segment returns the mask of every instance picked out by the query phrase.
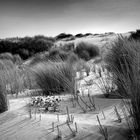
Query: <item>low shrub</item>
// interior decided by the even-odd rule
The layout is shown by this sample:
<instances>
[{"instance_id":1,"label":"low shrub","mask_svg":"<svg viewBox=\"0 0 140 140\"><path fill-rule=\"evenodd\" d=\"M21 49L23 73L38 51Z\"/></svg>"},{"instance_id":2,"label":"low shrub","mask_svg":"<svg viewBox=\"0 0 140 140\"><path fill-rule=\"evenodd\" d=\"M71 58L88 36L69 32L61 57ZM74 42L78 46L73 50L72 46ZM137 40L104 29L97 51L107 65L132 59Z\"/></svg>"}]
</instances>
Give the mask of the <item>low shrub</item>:
<instances>
[{"instance_id":1,"label":"low shrub","mask_svg":"<svg viewBox=\"0 0 140 140\"><path fill-rule=\"evenodd\" d=\"M76 34L75 37L79 38L85 36L82 34Z\"/></svg>"},{"instance_id":2,"label":"low shrub","mask_svg":"<svg viewBox=\"0 0 140 140\"><path fill-rule=\"evenodd\" d=\"M74 52L81 58L86 60L86 61L96 57L97 56L99 56L100 52L99 48L95 45L94 44L90 44L85 42L81 42L77 44L75 49Z\"/></svg>"},{"instance_id":3,"label":"low shrub","mask_svg":"<svg viewBox=\"0 0 140 140\"><path fill-rule=\"evenodd\" d=\"M19 37L15 38L1 39L0 42L0 53L6 53L8 52L14 55L14 54L18 54L23 60L27 59L37 53L50 50L50 48L54 45L55 39L51 37L40 36L40 35L38 36L31 37L17 38Z\"/></svg>"},{"instance_id":4,"label":"low shrub","mask_svg":"<svg viewBox=\"0 0 140 140\"><path fill-rule=\"evenodd\" d=\"M61 60L67 60L68 56L68 53L63 51L64 50L62 50L58 48L52 48L49 52L49 59L52 60L58 61Z\"/></svg>"},{"instance_id":5,"label":"low shrub","mask_svg":"<svg viewBox=\"0 0 140 140\"><path fill-rule=\"evenodd\" d=\"M91 33L87 33L83 36L90 36L94 34Z\"/></svg>"},{"instance_id":6,"label":"low shrub","mask_svg":"<svg viewBox=\"0 0 140 140\"><path fill-rule=\"evenodd\" d=\"M60 49L62 49L64 51L68 52L69 51L73 51L75 46L74 42L69 42L71 43L66 43L61 46Z\"/></svg>"},{"instance_id":7,"label":"low shrub","mask_svg":"<svg viewBox=\"0 0 140 140\"><path fill-rule=\"evenodd\" d=\"M69 38L73 37L73 35L71 34L62 33L58 35L54 38L57 40L59 40Z\"/></svg>"},{"instance_id":8,"label":"low shrub","mask_svg":"<svg viewBox=\"0 0 140 140\"><path fill-rule=\"evenodd\" d=\"M130 36L130 39L139 40L140 42L140 29L138 30L135 31L137 32L132 32Z\"/></svg>"}]
</instances>

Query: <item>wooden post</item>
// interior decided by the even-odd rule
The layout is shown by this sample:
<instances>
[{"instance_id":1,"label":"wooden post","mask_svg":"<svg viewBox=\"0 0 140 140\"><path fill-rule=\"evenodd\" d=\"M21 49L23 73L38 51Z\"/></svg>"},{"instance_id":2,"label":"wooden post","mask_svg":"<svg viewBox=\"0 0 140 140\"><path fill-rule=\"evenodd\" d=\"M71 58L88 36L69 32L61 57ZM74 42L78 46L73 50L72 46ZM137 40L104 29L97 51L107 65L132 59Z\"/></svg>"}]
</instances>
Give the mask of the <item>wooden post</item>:
<instances>
[{"instance_id":1,"label":"wooden post","mask_svg":"<svg viewBox=\"0 0 140 140\"><path fill-rule=\"evenodd\" d=\"M59 126L57 125L58 137L59 135L60 132L59 131Z\"/></svg>"},{"instance_id":2,"label":"wooden post","mask_svg":"<svg viewBox=\"0 0 140 140\"><path fill-rule=\"evenodd\" d=\"M70 119L68 106L66 107L67 113L68 122L70 122Z\"/></svg>"},{"instance_id":3,"label":"wooden post","mask_svg":"<svg viewBox=\"0 0 140 140\"><path fill-rule=\"evenodd\" d=\"M104 119L106 119L103 109L102 112Z\"/></svg>"},{"instance_id":4,"label":"wooden post","mask_svg":"<svg viewBox=\"0 0 140 140\"><path fill-rule=\"evenodd\" d=\"M36 118L36 113L37 111L35 106L35 108L35 120Z\"/></svg>"},{"instance_id":5,"label":"wooden post","mask_svg":"<svg viewBox=\"0 0 140 140\"><path fill-rule=\"evenodd\" d=\"M75 128L76 132L78 132L77 123L75 121Z\"/></svg>"},{"instance_id":6,"label":"wooden post","mask_svg":"<svg viewBox=\"0 0 140 140\"><path fill-rule=\"evenodd\" d=\"M32 118L32 111L30 105L29 108L29 117Z\"/></svg>"},{"instance_id":7,"label":"wooden post","mask_svg":"<svg viewBox=\"0 0 140 140\"><path fill-rule=\"evenodd\" d=\"M57 114L57 120L59 123L59 114Z\"/></svg>"},{"instance_id":8,"label":"wooden post","mask_svg":"<svg viewBox=\"0 0 140 140\"><path fill-rule=\"evenodd\" d=\"M52 122L52 130L54 133L54 122Z\"/></svg>"},{"instance_id":9,"label":"wooden post","mask_svg":"<svg viewBox=\"0 0 140 140\"><path fill-rule=\"evenodd\" d=\"M100 106L98 104L99 112L100 110Z\"/></svg>"},{"instance_id":10,"label":"wooden post","mask_svg":"<svg viewBox=\"0 0 140 140\"><path fill-rule=\"evenodd\" d=\"M41 120L41 112L39 116L40 122Z\"/></svg>"}]
</instances>

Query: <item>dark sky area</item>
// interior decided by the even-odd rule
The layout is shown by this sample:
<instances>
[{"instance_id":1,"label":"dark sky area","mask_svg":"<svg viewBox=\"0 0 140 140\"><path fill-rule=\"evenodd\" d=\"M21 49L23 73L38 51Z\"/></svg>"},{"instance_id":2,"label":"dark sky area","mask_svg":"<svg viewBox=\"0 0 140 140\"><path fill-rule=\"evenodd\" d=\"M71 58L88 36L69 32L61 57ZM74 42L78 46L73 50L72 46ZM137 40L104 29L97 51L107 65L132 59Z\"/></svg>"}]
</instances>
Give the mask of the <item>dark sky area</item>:
<instances>
[{"instance_id":1,"label":"dark sky area","mask_svg":"<svg viewBox=\"0 0 140 140\"><path fill-rule=\"evenodd\" d=\"M133 31L140 28L140 0L4 0L0 2L0 38L10 37L23 36L31 36L41 34L47 36L54 36L62 32L75 34L78 33L85 33L89 32L93 33L116 32L120 32L118 33L124 32Z\"/></svg>"}]
</instances>

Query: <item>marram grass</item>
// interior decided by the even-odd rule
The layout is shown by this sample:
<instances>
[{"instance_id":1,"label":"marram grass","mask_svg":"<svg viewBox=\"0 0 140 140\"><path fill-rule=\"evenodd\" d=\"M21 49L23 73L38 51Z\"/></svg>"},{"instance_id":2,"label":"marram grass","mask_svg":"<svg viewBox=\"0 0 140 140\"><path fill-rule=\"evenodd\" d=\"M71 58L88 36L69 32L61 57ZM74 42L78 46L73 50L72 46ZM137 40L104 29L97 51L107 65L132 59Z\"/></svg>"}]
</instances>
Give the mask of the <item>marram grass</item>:
<instances>
[{"instance_id":1,"label":"marram grass","mask_svg":"<svg viewBox=\"0 0 140 140\"><path fill-rule=\"evenodd\" d=\"M74 80L73 79L74 73L73 68L69 63L63 62L54 62L48 61L50 62L41 62L34 66L31 70L35 77L37 83L43 91L44 94L46 95L50 94L54 94L56 93L58 94L63 91L61 90L68 92L73 92L74 84L73 85Z\"/></svg>"},{"instance_id":2,"label":"marram grass","mask_svg":"<svg viewBox=\"0 0 140 140\"><path fill-rule=\"evenodd\" d=\"M8 105L7 94L15 94L17 95L19 91L21 91L23 87L23 79L21 73L21 72L17 66L18 65L16 65L10 60L0 60L0 113L1 113L7 110L8 109Z\"/></svg>"},{"instance_id":3,"label":"marram grass","mask_svg":"<svg viewBox=\"0 0 140 140\"><path fill-rule=\"evenodd\" d=\"M139 41L129 40L127 38L119 37L117 41L113 44L112 48L106 58L106 61L108 65L110 72L112 73L114 77L114 81L118 88L118 93L117 91L118 96L123 97L121 98L126 98L130 99L131 102L129 106L127 106L130 114L131 114L133 121L133 126L132 124L133 129L137 136L139 136L140 134L140 43Z\"/></svg>"}]
</instances>

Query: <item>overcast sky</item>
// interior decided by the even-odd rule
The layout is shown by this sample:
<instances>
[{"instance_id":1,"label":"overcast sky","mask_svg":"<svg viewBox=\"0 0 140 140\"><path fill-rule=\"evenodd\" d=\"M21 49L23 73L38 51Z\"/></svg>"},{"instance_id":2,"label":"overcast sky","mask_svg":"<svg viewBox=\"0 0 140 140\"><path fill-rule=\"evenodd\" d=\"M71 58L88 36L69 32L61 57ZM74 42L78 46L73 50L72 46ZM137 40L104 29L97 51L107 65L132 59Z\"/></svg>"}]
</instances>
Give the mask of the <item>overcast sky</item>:
<instances>
[{"instance_id":1,"label":"overcast sky","mask_svg":"<svg viewBox=\"0 0 140 140\"><path fill-rule=\"evenodd\" d=\"M0 1L0 38L8 37L25 36L30 36L37 35L41 34L47 36L54 36L62 32L75 34L78 33L85 33L89 32L93 33L116 32L120 32L118 33L124 32L133 31L140 28L140 0L3 0L3 2Z\"/></svg>"}]
</instances>

